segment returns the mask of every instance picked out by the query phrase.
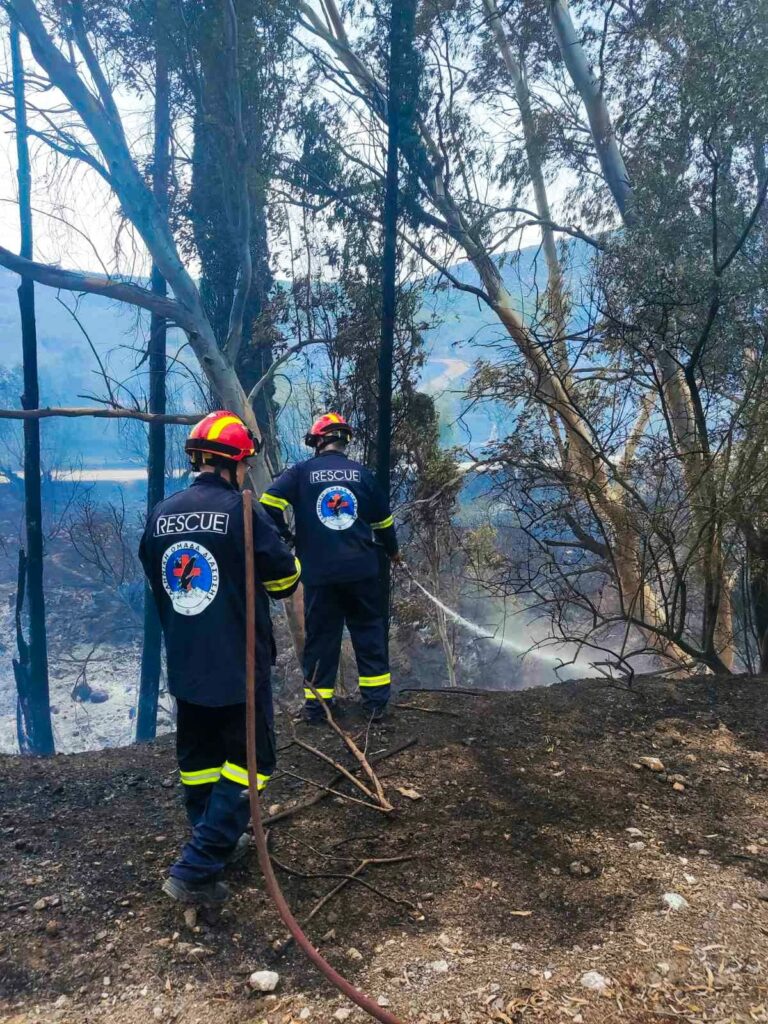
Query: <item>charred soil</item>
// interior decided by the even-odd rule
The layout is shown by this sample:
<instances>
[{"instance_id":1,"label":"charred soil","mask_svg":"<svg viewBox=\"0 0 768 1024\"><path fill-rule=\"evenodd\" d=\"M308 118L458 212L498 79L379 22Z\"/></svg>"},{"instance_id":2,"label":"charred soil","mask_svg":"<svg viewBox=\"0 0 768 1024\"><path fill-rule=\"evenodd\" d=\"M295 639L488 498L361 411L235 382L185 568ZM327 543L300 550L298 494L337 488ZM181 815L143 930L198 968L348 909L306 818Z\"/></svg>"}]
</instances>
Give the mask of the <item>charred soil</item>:
<instances>
[{"instance_id":1,"label":"charred soil","mask_svg":"<svg viewBox=\"0 0 768 1024\"><path fill-rule=\"evenodd\" d=\"M388 816L332 796L270 825L270 844L284 891L299 920L365 860L412 858L367 866L311 919L306 931L333 964L407 1022L561 1022L768 1021L768 692L766 680L706 678L677 683L645 678L630 692L595 680L509 694L403 692L389 721L369 727L352 707L343 721L374 757L416 741L380 763L378 771L396 810ZM185 835L171 737L156 744L38 760L0 757L0 1019L16 1024L169 1021L197 1024L334 1022L349 1008L293 947L283 948L284 931L263 891L254 855L229 873L234 897L219 917L190 920L159 891L162 878ZM319 792L303 779L328 785L333 771L291 742L288 722L282 721L280 768L265 800L273 816ZM297 734L354 770L330 731L299 725ZM273 996L250 994L247 977L260 968L278 971L281 980ZM334 788L352 795L349 783ZM349 1022L364 1019L354 1008Z\"/></svg>"}]
</instances>

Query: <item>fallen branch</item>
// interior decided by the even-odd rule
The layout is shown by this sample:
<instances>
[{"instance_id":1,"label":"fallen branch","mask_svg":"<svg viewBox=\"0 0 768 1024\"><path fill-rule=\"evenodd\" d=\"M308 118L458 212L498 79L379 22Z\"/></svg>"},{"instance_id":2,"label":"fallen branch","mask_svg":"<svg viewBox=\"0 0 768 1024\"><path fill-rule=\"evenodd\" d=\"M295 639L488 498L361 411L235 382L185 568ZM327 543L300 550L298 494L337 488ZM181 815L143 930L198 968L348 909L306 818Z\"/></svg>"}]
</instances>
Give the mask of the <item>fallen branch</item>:
<instances>
[{"instance_id":1,"label":"fallen branch","mask_svg":"<svg viewBox=\"0 0 768 1024\"><path fill-rule=\"evenodd\" d=\"M323 790L329 795L335 796L346 802L377 810L382 810L379 804L361 800L324 785L313 780L305 778L284 768L281 773L298 780L310 786Z\"/></svg>"},{"instance_id":2,"label":"fallen branch","mask_svg":"<svg viewBox=\"0 0 768 1024\"><path fill-rule=\"evenodd\" d=\"M356 744L350 735L338 726L334 719L327 701L322 697L316 689L312 681L305 684L320 702L329 725L332 729L341 739L358 762L374 787L377 799L384 811L391 812L394 808L388 800L380 781L373 770L365 755Z\"/></svg>"},{"instance_id":3,"label":"fallen branch","mask_svg":"<svg viewBox=\"0 0 768 1024\"><path fill-rule=\"evenodd\" d=\"M366 858L349 874L301 872L281 862L272 856L273 863L281 870L292 876L309 879L332 878L341 880L315 904L303 922L304 927L326 906L331 899L352 882L361 885L382 898L397 905L407 906L410 910L418 910L417 905L405 898L394 897L358 876L370 866L386 864L401 863L415 859L416 855L403 855L389 858ZM288 936L275 952L283 954L293 942L292 936Z\"/></svg>"},{"instance_id":4,"label":"fallen branch","mask_svg":"<svg viewBox=\"0 0 768 1024\"><path fill-rule=\"evenodd\" d=\"M330 791L320 791L302 802L275 814L264 818L264 824L273 824L286 819L327 799L331 795ZM413 746L418 742L416 737L411 737L410 739L372 759L372 763L376 765L403 752ZM329 788L336 785L344 779L343 773L338 773L328 781Z\"/></svg>"},{"instance_id":5,"label":"fallen branch","mask_svg":"<svg viewBox=\"0 0 768 1024\"><path fill-rule=\"evenodd\" d=\"M376 795L366 787L364 783L358 779L342 765L333 759L330 755L298 738L294 735L294 742L300 747L335 768L338 773L349 781L357 788L371 801L376 801ZM388 813L393 809L391 805L385 807L381 802L376 802L371 805L384 813Z\"/></svg>"}]
</instances>

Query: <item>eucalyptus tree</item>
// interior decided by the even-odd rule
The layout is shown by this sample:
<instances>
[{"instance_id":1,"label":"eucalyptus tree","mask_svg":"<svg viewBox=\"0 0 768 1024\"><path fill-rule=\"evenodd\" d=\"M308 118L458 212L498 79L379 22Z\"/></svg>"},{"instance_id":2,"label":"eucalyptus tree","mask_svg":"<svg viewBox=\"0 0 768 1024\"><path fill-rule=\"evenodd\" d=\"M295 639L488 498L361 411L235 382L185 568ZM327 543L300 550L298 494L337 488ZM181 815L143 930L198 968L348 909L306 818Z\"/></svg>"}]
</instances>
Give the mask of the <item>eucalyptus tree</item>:
<instances>
[{"instance_id":1,"label":"eucalyptus tree","mask_svg":"<svg viewBox=\"0 0 768 1024\"><path fill-rule=\"evenodd\" d=\"M497 451L536 556L531 575L510 573L511 584L552 605L555 624L596 646L626 630L625 650L652 651L677 671L698 663L720 671L737 665L733 586L743 560L734 527L740 463L765 442L746 428L747 401L762 377L761 331L765 295L764 166L767 18L732 2L579 3L573 12L565 1L427 3L420 4L418 44L424 56L423 99L416 129L401 150L413 189L405 235L414 252L454 287L472 292L496 316L500 329L495 357L479 367L472 393L509 403L516 427ZM339 145L364 163L365 150L353 148L358 124L376 134L387 113L375 7L354 5L348 25L333 0L299 2L302 28L315 45L318 65L341 96L349 129ZM531 225L540 230L548 272L547 286L518 297L503 256ZM474 281L451 268L457 257L466 257L476 272Z\"/></svg>"}]
</instances>

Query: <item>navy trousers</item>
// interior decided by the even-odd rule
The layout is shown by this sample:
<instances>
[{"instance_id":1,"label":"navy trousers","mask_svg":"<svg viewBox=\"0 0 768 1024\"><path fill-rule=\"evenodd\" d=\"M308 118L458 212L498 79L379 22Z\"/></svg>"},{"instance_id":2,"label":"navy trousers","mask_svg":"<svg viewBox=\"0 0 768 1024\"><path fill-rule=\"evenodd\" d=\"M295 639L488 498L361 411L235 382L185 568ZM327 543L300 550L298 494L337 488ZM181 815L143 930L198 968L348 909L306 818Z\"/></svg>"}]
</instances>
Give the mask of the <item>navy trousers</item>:
<instances>
[{"instance_id":1,"label":"navy trousers","mask_svg":"<svg viewBox=\"0 0 768 1024\"><path fill-rule=\"evenodd\" d=\"M249 821L248 781L245 703L214 708L177 700L177 755L187 814L193 832L169 874L190 882L204 882L217 875L223 868ZM257 689L257 743L258 789L264 789L274 769L276 760L271 692L268 686Z\"/></svg>"},{"instance_id":2,"label":"navy trousers","mask_svg":"<svg viewBox=\"0 0 768 1024\"><path fill-rule=\"evenodd\" d=\"M304 587L305 617L305 643L303 665L305 679L311 682L324 699L333 699L340 657L344 625L348 628L356 658L361 696L366 703L379 706L385 705L389 697L391 680L389 669L387 622L383 610L378 576L356 581ZM310 689L306 687L305 696L308 708L321 711Z\"/></svg>"}]
</instances>

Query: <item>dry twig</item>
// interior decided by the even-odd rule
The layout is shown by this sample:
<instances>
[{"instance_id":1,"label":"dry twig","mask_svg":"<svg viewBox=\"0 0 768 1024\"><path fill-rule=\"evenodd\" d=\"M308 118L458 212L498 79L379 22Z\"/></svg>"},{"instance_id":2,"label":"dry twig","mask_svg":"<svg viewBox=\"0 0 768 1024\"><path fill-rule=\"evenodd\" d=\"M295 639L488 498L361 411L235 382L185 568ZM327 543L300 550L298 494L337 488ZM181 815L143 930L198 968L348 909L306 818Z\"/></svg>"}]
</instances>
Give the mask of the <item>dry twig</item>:
<instances>
[{"instance_id":1,"label":"dry twig","mask_svg":"<svg viewBox=\"0 0 768 1024\"><path fill-rule=\"evenodd\" d=\"M323 801L331 795L330 791L322 790L306 800L282 811L264 818L264 824L273 824L286 819ZM387 751L372 759L372 764L378 764L401 753L417 743L417 738L412 737L388 751ZM344 774L339 772L327 782L328 787L333 787L344 779Z\"/></svg>"},{"instance_id":2,"label":"dry twig","mask_svg":"<svg viewBox=\"0 0 768 1024\"><path fill-rule=\"evenodd\" d=\"M327 702L316 689L313 682L308 681L306 685L320 702L328 722L333 731L338 735L361 766L374 788L376 798L384 811L391 812L394 808L387 798L381 783L365 755L356 744L350 735L338 726L332 714Z\"/></svg>"}]
</instances>

